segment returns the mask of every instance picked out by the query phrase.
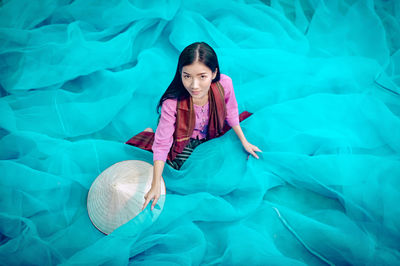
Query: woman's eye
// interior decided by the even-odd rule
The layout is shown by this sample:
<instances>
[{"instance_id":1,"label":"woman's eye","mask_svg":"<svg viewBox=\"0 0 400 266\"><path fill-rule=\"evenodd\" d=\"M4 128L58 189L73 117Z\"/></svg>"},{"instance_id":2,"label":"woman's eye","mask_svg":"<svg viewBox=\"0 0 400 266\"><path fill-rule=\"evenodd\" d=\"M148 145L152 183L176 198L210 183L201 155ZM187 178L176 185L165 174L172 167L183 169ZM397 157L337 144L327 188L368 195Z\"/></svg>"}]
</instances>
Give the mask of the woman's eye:
<instances>
[{"instance_id":1,"label":"woman's eye","mask_svg":"<svg viewBox=\"0 0 400 266\"><path fill-rule=\"evenodd\" d=\"M188 75L184 75L184 78L187 79L191 76Z\"/></svg>"},{"instance_id":2,"label":"woman's eye","mask_svg":"<svg viewBox=\"0 0 400 266\"><path fill-rule=\"evenodd\" d=\"M201 76L202 80L203 79L207 77L204 75Z\"/></svg>"}]
</instances>

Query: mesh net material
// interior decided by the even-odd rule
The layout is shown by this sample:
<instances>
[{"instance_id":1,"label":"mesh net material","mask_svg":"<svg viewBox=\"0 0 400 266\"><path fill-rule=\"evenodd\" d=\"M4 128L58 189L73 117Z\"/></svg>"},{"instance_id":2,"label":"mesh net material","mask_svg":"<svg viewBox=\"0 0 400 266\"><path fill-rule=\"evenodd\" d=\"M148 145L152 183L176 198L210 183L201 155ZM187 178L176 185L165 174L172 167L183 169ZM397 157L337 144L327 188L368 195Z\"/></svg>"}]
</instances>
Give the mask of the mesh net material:
<instances>
[{"instance_id":1,"label":"mesh net material","mask_svg":"<svg viewBox=\"0 0 400 266\"><path fill-rule=\"evenodd\" d=\"M119 265L309 265L331 264L346 265L394 265L400 263L400 212L398 207L400 182L400 1L311 0L171 1L8 0L0 2L0 250L1 264L46 265L62 264ZM163 175L167 190L163 211L155 222L150 208L106 237L90 223L86 207L87 193L94 179L109 166L122 160L142 160L152 163L152 154L125 144L126 140L149 126L155 129L158 115L155 108L160 97L172 80L180 51L194 41L206 41L217 51L222 72L232 78L240 112L245 110L255 113L241 124L247 139L264 151L258 160L247 156L233 131L198 146L179 172L166 165Z\"/></svg>"}]
</instances>

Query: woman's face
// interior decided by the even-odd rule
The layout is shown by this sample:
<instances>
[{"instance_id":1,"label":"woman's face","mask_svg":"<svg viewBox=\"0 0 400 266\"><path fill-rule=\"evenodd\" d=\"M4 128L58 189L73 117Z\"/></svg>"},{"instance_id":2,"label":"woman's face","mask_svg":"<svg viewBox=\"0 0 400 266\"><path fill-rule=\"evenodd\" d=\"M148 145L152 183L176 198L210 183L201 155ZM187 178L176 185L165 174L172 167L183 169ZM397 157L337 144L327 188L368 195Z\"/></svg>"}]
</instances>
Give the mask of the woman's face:
<instances>
[{"instance_id":1,"label":"woman's face","mask_svg":"<svg viewBox=\"0 0 400 266\"><path fill-rule=\"evenodd\" d=\"M207 66L200 62L196 61L190 65L187 65L182 68L182 72L181 76L183 85L189 93L193 98L199 100L204 99L207 95L212 81L217 75L217 68L214 73Z\"/></svg>"}]
</instances>

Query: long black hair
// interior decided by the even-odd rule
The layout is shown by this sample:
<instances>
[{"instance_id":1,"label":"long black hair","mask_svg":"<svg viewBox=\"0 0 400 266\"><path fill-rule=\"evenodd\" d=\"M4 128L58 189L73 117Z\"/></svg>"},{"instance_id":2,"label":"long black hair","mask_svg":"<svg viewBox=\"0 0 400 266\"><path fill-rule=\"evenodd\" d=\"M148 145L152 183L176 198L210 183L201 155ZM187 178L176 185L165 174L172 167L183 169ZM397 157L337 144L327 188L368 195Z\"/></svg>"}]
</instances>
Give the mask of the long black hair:
<instances>
[{"instance_id":1,"label":"long black hair","mask_svg":"<svg viewBox=\"0 0 400 266\"><path fill-rule=\"evenodd\" d=\"M197 61L202 63L212 70L213 74L217 70L216 77L211 81L214 82L219 81L220 77L220 70L218 61L217 56L215 52L211 46L204 42L195 42L186 47L181 53L179 57L177 69L174 77L167 89L162 96L157 106L158 114L163 102L168 99L179 99L189 97L190 95L185 88L182 82L181 74L183 66L189 65Z\"/></svg>"}]
</instances>

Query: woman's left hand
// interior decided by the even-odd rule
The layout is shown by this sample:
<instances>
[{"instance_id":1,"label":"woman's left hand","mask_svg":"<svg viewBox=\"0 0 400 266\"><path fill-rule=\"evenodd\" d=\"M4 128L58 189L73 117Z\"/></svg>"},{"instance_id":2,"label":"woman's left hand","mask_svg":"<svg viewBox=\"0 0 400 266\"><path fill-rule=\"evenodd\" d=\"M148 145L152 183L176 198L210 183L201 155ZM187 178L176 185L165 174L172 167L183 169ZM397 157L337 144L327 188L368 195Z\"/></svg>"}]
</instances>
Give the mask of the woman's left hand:
<instances>
[{"instance_id":1,"label":"woman's left hand","mask_svg":"<svg viewBox=\"0 0 400 266\"><path fill-rule=\"evenodd\" d=\"M258 159L259 159L259 156L255 153L258 152L262 152L258 147L252 144L247 141L246 141L242 143L243 146L246 151L253 156Z\"/></svg>"}]
</instances>

